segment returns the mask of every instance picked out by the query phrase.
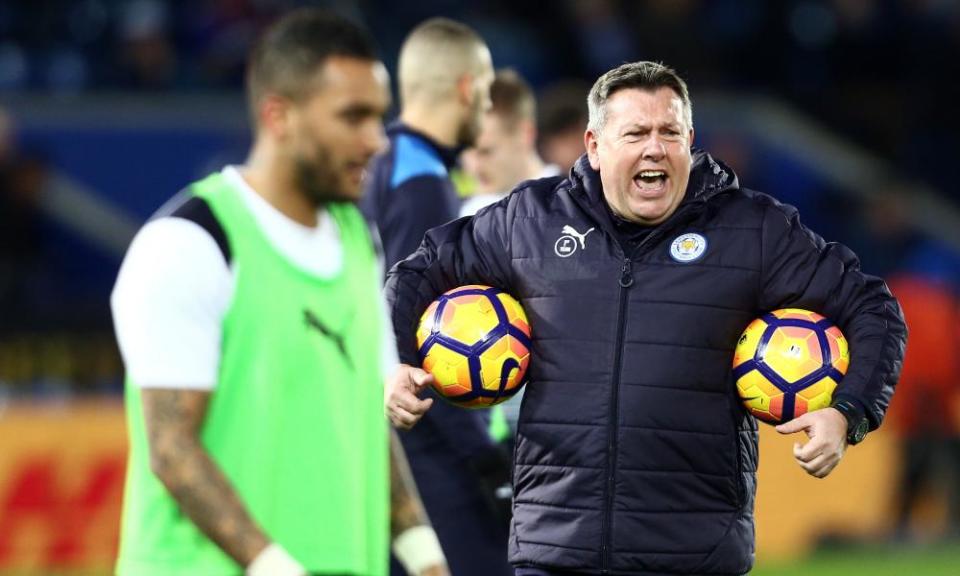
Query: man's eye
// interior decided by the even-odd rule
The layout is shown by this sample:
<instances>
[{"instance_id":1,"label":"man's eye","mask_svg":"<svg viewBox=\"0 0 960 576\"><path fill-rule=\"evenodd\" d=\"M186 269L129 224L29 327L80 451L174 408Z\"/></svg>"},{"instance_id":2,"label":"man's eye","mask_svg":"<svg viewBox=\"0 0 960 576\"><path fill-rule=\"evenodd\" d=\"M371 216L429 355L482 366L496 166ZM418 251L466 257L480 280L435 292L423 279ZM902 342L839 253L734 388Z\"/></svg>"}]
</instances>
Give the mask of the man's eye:
<instances>
[{"instance_id":1,"label":"man's eye","mask_svg":"<svg viewBox=\"0 0 960 576\"><path fill-rule=\"evenodd\" d=\"M357 109L349 109L342 111L339 115L346 123L353 125L360 125L370 117L377 115L368 109Z\"/></svg>"}]
</instances>

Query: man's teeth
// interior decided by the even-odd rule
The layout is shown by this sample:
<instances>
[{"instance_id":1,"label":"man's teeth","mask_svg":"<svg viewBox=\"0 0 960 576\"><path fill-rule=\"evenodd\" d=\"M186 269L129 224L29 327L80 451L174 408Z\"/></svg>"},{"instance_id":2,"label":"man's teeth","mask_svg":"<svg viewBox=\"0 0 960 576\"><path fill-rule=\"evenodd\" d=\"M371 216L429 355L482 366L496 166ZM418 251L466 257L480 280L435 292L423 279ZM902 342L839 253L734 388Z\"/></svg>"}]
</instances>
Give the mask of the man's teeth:
<instances>
[{"instance_id":1,"label":"man's teeth","mask_svg":"<svg viewBox=\"0 0 960 576\"><path fill-rule=\"evenodd\" d=\"M665 173L662 171L647 171L643 171L638 175L642 178L651 178L664 177Z\"/></svg>"}]
</instances>

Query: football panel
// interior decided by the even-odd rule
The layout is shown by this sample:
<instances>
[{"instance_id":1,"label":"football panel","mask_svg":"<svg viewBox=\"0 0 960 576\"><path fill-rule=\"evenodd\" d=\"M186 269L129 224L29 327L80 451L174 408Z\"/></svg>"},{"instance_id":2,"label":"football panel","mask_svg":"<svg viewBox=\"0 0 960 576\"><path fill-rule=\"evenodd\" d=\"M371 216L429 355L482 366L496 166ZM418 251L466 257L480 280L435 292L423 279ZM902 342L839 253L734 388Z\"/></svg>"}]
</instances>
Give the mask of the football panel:
<instances>
[{"instance_id":1,"label":"football panel","mask_svg":"<svg viewBox=\"0 0 960 576\"><path fill-rule=\"evenodd\" d=\"M443 295L448 297L452 297L463 292L470 292L483 291L491 289L491 286L481 285L477 285L473 284L471 285L464 285L447 291Z\"/></svg>"},{"instance_id":2,"label":"football panel","mask_svg":"<svg viewBox=\"0 0 960 576\"><path fill-rule=\"evenodd\" d=\"M436 382L433 387L437 392L446 397L455 396L472 392L472 379L470 373L469 362L466 356L450 349L438 342L429 351L423 361L423 369L434 375Z\"/></svg>"},{"instance_id":3,"label":"football panel","mask_svg":"<svg viewBox=\"0 0 960 576\"><path fill-rule=\"evenodd\" d=\"M777 419L771 412L771 406L774 398L782 398L783 392L763 376L760 372L753 370L738 379L737 384L738 393L746 409L756 417L769 422Z\"/></svg>"},{"instance_id":4,"label":"football panel","mask_svg":"<svg viewBox=\"0 0 960 576\"><path fill-rule=\"evenodd\" d=\"M821 348L815 331L807 328L793 327L778 327L771 335L765 349L762 362L788 383L795 383L815 372L823 366L823 357Z\"/></svg>"},{"instance_id":5,"label":"football panel","mask_svg":"<svg viewBox=\"0 0 960 576\"><path fill-rule=\"evenodd\" d=\"M530 326L525 311L520 303L514 298L508 294L502 292L495 295L502 305L506 314L508 322L515 326L528 336L530 335Z\"/></svg>"},{"instance_id":6,"label":"football panel","mask_svg":"<svg viewBox=\"0 0 960 576\"><path fill-rule=\"evenodd\" d=\"M795 308L787 308L773 311L772 314L779 319L790 320L806 320L815 323L823 319L824 317L818 313L803 309Z\"/></svg>"},{"instance_id":7,"label":"football panel","mask_svg":"<svg viewBox=\"0 0 960 576\"><path fill-rule=\"evenodd\" d=\"M838 328L834 326L826 331L827 340L831 350L831 358L833 367L837 369L841 374L845 374L849 366L850 358L850 353L848 343L846 339Z\"/></svg>"},{"instance_id":8,"label":"football panel","mask_svg":"<svg viewBox=\"0 0 960 576\"><path fill-rule=\"evenodd\" d=\"M475 408L473 409L487 408L496 404L500 401L494 401L493 399L480 396L481 397L476 397L469 400L464 400L450 399L459 406L467 408Z\"/></svg>"},{"instance_id":9,"label":"football panel","mask_svg":"<svg viewBox=\"0 0 960 576\"><path fill-rule=\"evenodd\" d=\"M792 415L788 415L788 419L793 419L802 415L813 409L809 406L809 402L804 398L798 395L794 395L794 406Z\"/></svg>"},{"instance_id":10,"label":"football panel","mask_svg":"<svg viewBox=\"0 0 960 576\"><path fill-rule=\"evenodd\" d=\"M771 398L768 412L771 418L768 422L778 423L783 421L783 413L785 401L785 394L783 394Z\"/></svg>"},{"instance_id":11,"label":"football panel","mask_svg":"<svg viewBox=\"0 0 960 576\"><path fill-rule=\"evenodd\" d=\"M441 301L437 300L430 304L420 318L416 335L418 349L422 347L427 338L433 330L435 325L434 320L437 309Z\"/></svg>"},{"instance_id":12,"label":"football panel","mask_svg":"<svg viewBox=\"0 0 960 576\"><path fill-rule=\"evenodd\" d=\"M767 325L762 319L754 319L747 327L741 335L735 348L733 363L733 367L736 368L744 362L754 357L756 353L757 347Z\"/></svg>"},{"instance_id":13,"label":"football panel","mask_svg":"<svg viewBox=\"0 0 960 576\"><path fill-rule=\"evenodd\" d=\"M484 338L499 325L499 320L493 306L484 294L468 294L449 299L443 311L441 330L448 337L471 347Z\"/></svg>"},{"instance_id":14,"label":"football panel","mask_svg":"<svg viewBox=\"0 0 960 576\"><path fill-rule=\"evenodd\" d=\"M480 368L482 387L486 391L496 392L500 387L505 363L510 362L509 370L504 385L504 391L512 390L523 382L525 372L529 359L529 353L524 345L515 338L508 335L502 337L489 348L480 354Z\"/></svg>"},{"instance_id":15,"label":"football panel","mask_svg":"<svg viewBox=\"0 0 960 576\"><path fill-rule=\"evenodd\" d=\"M832 401L833 393L838 385L831 377L825 377L811 386L806 388L798 393L798 397L804 397L809 407L809 411L819 410L830 406Z\"/></svg>"}]
</instances>

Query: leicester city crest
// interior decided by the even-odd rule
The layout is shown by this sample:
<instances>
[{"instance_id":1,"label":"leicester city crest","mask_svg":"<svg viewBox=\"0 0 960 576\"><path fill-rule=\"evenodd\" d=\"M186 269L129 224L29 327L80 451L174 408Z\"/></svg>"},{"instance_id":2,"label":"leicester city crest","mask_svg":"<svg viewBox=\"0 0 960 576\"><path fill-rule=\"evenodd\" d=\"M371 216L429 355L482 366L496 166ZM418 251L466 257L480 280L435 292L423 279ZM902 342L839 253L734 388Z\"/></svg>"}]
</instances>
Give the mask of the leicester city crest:
<instances>
[{"instance_id":1,"label":"leicester city crest","mask_svg":"<svg viewBox=\"0 0 960 576\"><path fill-rule=\"evenodd\" d=\"M707 249L707 240L703 235L695 233L684 233L672 241L670 248L670 254L673 259L678 262L685 263L692 262L700 259Z\"/></svg>"}]
</instances>

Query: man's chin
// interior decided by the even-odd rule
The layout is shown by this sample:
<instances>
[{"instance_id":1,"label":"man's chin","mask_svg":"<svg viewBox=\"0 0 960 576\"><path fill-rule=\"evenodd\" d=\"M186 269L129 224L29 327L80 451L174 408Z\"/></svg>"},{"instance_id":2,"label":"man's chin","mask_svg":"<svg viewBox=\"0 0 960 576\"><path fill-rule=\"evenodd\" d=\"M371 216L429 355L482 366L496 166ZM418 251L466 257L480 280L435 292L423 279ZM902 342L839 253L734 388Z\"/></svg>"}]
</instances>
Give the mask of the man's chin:
<instances>
[{"instance_id":1,"label":"man's chin","mask_svg":"<svg viewBox=\"0 0 960 576\"><path fill-rule=\"evenodd\" d=\"M362 196L363 190L362 181L359 183L347 183L341 186L332 197L331 201L338 202L358 202Z\"/></svg>"},{"instance_id":2,"label":"man's chin","mask_svg":"<svg viewBox=\"0 0 960 576\"><path fill-rule=\"evenodd\" d=\"M315 191L310 196L311 201L319 207L331 203L344 203L349 202L354 203L358 201L362 193L360 187L349 188L341 187L335 190L327 190L322 193Z\"/></svg>"},{"instance_id":3,"label":"man's chin","mask_svg":"<svg viewBox=\"0 0 960 576\"><path fill-rule=\"evenodd\" d=\"M644 225L656 225L661 223L669 217L668 211L655 206L644 206L631 208L631 220Z\"/></svg>"}]
</instances>

